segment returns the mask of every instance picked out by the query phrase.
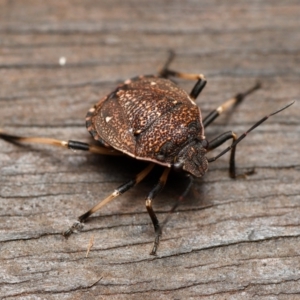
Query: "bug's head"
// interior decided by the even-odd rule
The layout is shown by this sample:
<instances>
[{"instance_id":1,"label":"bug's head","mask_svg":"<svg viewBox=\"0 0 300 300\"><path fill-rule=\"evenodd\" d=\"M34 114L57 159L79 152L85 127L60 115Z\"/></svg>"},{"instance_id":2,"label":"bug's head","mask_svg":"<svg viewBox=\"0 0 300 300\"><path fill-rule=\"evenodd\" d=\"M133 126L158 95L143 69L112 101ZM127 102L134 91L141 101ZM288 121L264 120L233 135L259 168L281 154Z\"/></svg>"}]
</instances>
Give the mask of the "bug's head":
<instances>
[{"instance_id":1,"label":"bug's head","mask_svg":"<svg viewBox=\"0 0 300 300\"><path fill-rule=\"evenodd\" d=\"M179 171L185 171L191 174L196 177L202 177L208 168L208 161L205 155L206 155L208 144L207 140L203 139L204 140L197 140L192 142L187 145L181 150L176 158L176 160L173 165L174 170Z\"/></svg>"}]
</instances>

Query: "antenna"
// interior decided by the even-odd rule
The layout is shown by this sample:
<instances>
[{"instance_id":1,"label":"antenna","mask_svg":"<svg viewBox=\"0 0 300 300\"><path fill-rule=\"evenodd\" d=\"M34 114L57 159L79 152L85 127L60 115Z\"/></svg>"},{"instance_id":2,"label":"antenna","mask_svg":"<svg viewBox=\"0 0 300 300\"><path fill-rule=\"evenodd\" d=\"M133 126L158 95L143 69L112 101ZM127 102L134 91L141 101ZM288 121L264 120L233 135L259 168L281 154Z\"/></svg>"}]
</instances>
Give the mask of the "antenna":
<instances>
[{"instance_id":1,"label":"antenna","mask_svg":"<svg viewBox=\"0 0 300 300\"><path fill-rule=\"evenodd\" d=\"M213 162L226 153L234 147L246 137L248 133L249 133L257 127L264 122L270 117L286 109L292 105L293 105L295 101L294 101L282 108L264 117L256 123L249 129L244 133L233 143L219 154L216 156L208 159L208 163Z\"/></svg>"}]
</instances>

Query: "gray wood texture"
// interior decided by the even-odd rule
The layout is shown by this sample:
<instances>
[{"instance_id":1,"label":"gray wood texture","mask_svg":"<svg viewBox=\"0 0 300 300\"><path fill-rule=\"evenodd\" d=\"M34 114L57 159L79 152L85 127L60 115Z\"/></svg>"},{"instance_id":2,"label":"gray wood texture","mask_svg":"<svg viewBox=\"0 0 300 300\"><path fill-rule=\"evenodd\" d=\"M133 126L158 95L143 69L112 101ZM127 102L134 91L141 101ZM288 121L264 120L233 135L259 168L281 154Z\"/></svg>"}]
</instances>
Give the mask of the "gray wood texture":
<instances>
[{"instance_id":1,"label":"gray wood texture","mask_svg":"<svg viewBox=\"0 0 300 300\"><path fill-rule=\"evenodd\" d=\"M185 203L181 205L165 227L157 257L149 256L153 238L153 229L144 205L144 199L160 174L158 169L141 184L108 205L85 225L84 231L65 240L61 234L76 218L140 170L145 165L124 157L113 158L37 145L20 147L0 140L0 298L5 299L300 299L300 125L299 121L300 109L300 0L277 1L210 1L143 1L74 1L0 0L0 127L12 134L41 136L92 142L85 128L85 115L88 109L120 82L135 75L155 73L164 62L170 48L178 53L172 67L177 70L205 74L209 83L197 101L205 115L228 98L261 80L263 88L248 98L234 110L221 116L206 131L208 140L227 130L233 130L239 135L262 117L294 100L295 104L289 109L273 117L250 134L237 148L237 164L239 173L253 167L257 172L245 180L233 180L228 177L228 154L211 165L206 176L196 181ZM186 184L184 176L172 175L163 192L155 199L154 206L160 220L165 218ZM180 80L179 84L187 90L192 89L193 83ZM67 58L64 67L58 63L61 57ZM85 257L92 238L93 246Z\"/></svg>"}]
</instances>

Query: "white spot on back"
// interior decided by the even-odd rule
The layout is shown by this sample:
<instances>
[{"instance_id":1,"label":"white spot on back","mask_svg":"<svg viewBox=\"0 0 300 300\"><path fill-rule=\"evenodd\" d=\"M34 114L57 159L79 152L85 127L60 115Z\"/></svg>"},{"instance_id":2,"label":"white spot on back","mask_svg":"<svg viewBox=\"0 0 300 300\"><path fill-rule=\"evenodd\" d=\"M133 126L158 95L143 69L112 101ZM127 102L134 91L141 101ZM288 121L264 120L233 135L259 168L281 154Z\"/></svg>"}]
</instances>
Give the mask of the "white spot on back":
<instances>
[{"instance_id":1,"label":"white spot on back","mask_svg":"<svg viewBox=\"0 0 300 300\"><path fill-rule=\"evenodd\" d=\"M113 117L107 116L105 119L106 122L108 123L112 118Z\"/></svg>"},{"instance_id":2,"label":"white spot on back","mask_svg":"<svg viewBox=\"0 0 300 300\"><path fill-rule=\"evenodd\" d=\"M197 105L194 100L192 100L189 96L188 98L193 105L197 106Z\"/></svg>"},{"instance_id":3,"label":"white spot on back","mask_svg":"<svg viewBox=\"0 0 300 300\"><path fill-rule=\"evenodd\" d=\"M156 85L156 82L151 82L150 84L153 86L154 85Z\"/></svg>"}]
</instances>

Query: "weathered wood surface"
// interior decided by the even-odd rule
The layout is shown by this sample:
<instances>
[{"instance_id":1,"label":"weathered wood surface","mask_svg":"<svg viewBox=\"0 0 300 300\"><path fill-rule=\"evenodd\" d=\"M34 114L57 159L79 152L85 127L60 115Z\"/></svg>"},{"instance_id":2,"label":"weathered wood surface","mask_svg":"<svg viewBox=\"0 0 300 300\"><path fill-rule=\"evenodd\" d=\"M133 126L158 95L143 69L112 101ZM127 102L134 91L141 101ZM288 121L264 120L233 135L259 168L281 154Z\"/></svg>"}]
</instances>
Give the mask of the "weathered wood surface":
<instances>
[{"instance_id":1,"label":"weathered wood surface","mask_svg":"<svg viewBox=\"0 0 300 300\"><path fill-rule=\"evenodd\" d=\"M207 131L208 139L231 128L240 134L261 117L297 99L293 107L269 120L244 140L236 152L239 172L255 167L257 173L245 180L230 180L227 175L228 155L211 165L208 174L196 183L187 200L173 216L165 228L157 257L149 256L154 232L144 205L144 197L153 185L159 173L152 175L143 183L107 206L87 223L83 232L66 240L60 235L78 216L142 168L141 164L125 158L110 158L41 146L21 147L0 141L0 296L4 299L140 299L294 299L300 296L300 153L299 99L300 91L299 54L300 42L300 1L110 1L10 1L0 0L0 127L13 134L32 135L91 141L84 124L85 113L99 98L107 93L120 81L138 74L155 72L166 58L169 48L178 52L173 69L206 74L208 85L198 100L204 115L234 94L250 86L259 78L264 88L251 96L232 113L222 116ZM165 189L154 202L159 219L163 220L185 186L184 176L172 176ZM95 243L86 259L86 252L92 236ZM59 57L67 57L66 66L59 66ZM188 91L192 82L179 82Z\"/></svg>"}]
</instances>

